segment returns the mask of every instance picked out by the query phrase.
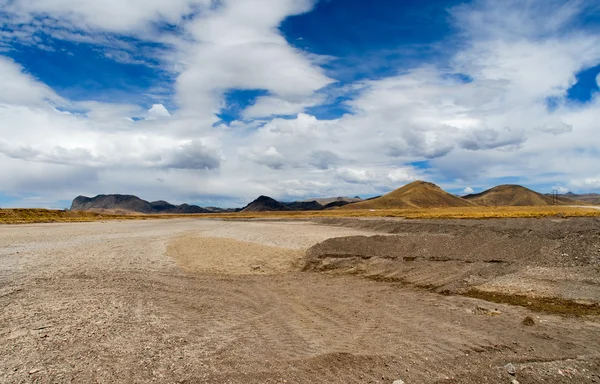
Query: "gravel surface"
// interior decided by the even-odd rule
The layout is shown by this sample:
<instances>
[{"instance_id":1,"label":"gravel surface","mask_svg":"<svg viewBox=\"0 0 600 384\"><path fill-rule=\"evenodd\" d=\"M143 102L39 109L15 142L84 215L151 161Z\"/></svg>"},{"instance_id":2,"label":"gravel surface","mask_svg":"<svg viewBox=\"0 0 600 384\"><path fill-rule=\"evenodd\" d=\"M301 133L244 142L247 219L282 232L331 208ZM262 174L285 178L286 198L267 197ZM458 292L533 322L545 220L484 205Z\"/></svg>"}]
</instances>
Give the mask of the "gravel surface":
<instances>
[{"instance_id":1,"label":"gravel surface","mask_svg":"<svg viewBox=\"0 0 600 384\"><path fill-rule=\"evenodd\" d=\"M527 383L589 383L600 381L600 324L596 318L571 318L532 312L520 307L498 304L460 296L445 296L388 282L378 282L357 277L300 271L304 250L331 237L373 235L376 228L344 228L306 222L243 222L198 220L194 219L67 224L0 226L0 307L0 382L165 383L392 383L400 379L407 383ZM534 326L522 325L526 315L534 318ZM509 362L515 366L514 377L504 368Z\"/></svg>"}]
</instances>

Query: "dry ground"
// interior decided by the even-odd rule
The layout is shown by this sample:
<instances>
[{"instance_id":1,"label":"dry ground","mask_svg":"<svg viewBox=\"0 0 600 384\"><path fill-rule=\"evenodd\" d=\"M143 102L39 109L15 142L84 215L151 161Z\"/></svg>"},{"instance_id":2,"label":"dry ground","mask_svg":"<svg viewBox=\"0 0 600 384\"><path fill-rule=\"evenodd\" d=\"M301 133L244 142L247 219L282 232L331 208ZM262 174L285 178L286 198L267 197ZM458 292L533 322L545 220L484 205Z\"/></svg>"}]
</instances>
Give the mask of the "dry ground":
<instances>
[{"instance_id":1,"label":"dry ground","mask_svg":"<svg viewBox=\"0 0 600 384\"><path fill-rule=\"evenodd\" d=\"M379 282L355 276L301 271L304 251L318 242L334 237L389 233L385 222L351 228L304 222L245 222L178 219L97 223L0 226L0 382L163 383L390 383L401 378L407 383L534 383L600 383L600 323L597 317L567 317L459 296L446 296L394 282ZM511 376L505 367L508 362L516 366L516 376ZM535 321L533 327L522 324L527 315Z\"/></svg>"}]
</instances>

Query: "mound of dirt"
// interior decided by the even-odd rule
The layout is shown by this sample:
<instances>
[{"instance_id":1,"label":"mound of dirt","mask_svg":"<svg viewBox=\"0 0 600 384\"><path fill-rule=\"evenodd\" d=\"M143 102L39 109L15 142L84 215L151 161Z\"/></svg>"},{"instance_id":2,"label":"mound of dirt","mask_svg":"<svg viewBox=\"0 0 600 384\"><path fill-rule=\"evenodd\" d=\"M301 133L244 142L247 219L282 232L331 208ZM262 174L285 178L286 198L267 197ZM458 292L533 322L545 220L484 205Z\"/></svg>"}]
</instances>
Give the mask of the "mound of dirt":
<instances>
[{"instance_id":1,"label":"mound of dirt","mask_svg":"<svg viewBox=\"0 0 600 384\"><path fill-rule=\"evenodd\" d=\"M558 298L596 303L600 303L600 235L597 230L600 219L578 219L560 220L546 219L471 221L405 221L342 219L324 219L321 223L337 224L389 233L394 235L358 236L330 239L311 247L307 252L304 270L329 271L363 275L377 280L396 281L412 286L448 293L466 293L477 291L517 295Z\"/></svg>"},{"instance_id":2,"label":"mound of dirt","mask_svg":"<svg viewBox=\"0 0 600 384\"><path fill-rule=\"evenodd\" d=\"M286 211L291 210L283 204L279 202L274 199L267 196L261 195L257 199L253 201L241 210L241 212L252 212L275 211Z\"/></svg>"},{"instance_id":3,"label":"mound of dirt","mask_svg":"<svg viewBox=\"0 0 600 384\"><path fill-rule=\"evenodd\" d=\"M463 198L475 204L487 206L537 206L560 205L576 205L581 203L564 197L554 199L550 196L544 195L519 185L500 185L477 194L472 194L464 196Z\"/></svg>"},{"instance_id":4,"label":"mound of dirt","mask_svg":"<svg viewBox=\"0 0 600 384\"><path fill-rule=\"evenodd\" d=\"M71 206L71 210L83 211L108 212L115 211L131 213L154 214L162 213L175 214L200 213L208 213L211 212L198 206L185 204L179 205L174 205L164 201L149 202L133 195L109 194L111 195L98 195L92 198L84 196L79 196L74 199Z\"/></svg>"},{"instance_id":5,"label":"mound of dirt","mask_svg":"<svg viewBox=\"0 0 600 384\"><path fill-rule=\"evenodd\" d=\"M439 187L432 183L421 181L415 181L383 196L373 199L347 205L341 209L387 209L392 208L409 209L451 207L462 207L473 206L474 204L461 198L448 193L444 191Z\"/></svg>"}]
</instances>

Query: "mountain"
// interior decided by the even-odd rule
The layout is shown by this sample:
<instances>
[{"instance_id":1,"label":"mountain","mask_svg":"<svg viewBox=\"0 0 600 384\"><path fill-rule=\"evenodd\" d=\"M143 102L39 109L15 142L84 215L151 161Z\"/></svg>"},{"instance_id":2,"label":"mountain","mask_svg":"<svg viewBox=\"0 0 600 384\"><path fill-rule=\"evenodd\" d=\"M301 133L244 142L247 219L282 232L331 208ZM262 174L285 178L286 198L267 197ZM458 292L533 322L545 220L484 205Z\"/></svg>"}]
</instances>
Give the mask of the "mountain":
<instances>
[{"instance_id":1,"label":"mountain","mask_svg":"<svg viewBox=\"0 0 600 384\"><path fill-rule=\"evenodd\" d=\"M281 203L284 204L289 210L296 211L310 211L321 210L323 209L323 205L314 200L312 201L298 201L286 203Z\"/></svg>"},{"instance_id":2,"label":"mountain","mask_svg":"<svg viewBox=\"0 0 600 384\"><path fill-rule=\"evenodd\" d=\"M570 192L569 192L565 194L559 194L558 196L562 198L566 198L575 200L583 202L594 205L600 205L600 194L595 193L585 194L577 194ZM550 196L552 195L548 195L546 196Z\"/></svg>"},{"instance_id":3,"label":"mountain","mask_svg":"<svg viewBox=\"0 0 600 384\"><path fill-rule=\"evenodd\" d=\"M480 193L467 195L462 198L476 204L487 206L541 206L554 205L555 201L551 196L544 195L519 185L500 185L487 190ZM556 201L556 205L576 205L581 202L560 196Z\"/></svg>"},{"instance_id":4,"label":"mountain","mask_svg":"<svg viewBox=\"0 0 600 384\"><path fill-rule=\"evenodd\" d=\"M223 208L210 206L208 207L202 207L212 213L231 213L238 212L242 209L240 208Z\"/></svg>"},{"instance_id":5,"label":"mountain","mask_svg":"<svg viewBox=\"0 0 600 384\"><path fill-rule=\"evenodd\" d=\"M318 198L305 200L302 202L308 202L315 201L320 204L320 205L325 206L331 203L336 202L355 203L363 200L361 198L357 196L353 198L349 197L345 197L339 196L341 197L336 197Z\"/></svg>"},{"instance_id":6,"label":"mountain","mask_svg":"<svg viewBox=\"0 0 600 384\"><path fill-rule=\"evenodd\" d=\"M315 200L309 201L280 202L267 196L261 196L240 210L243 212L251 212L274 211L311 211L322 210L324 207Z\"/></svg>"},{"instance_id":7,"label":"mountain","mask_svg":"<svg viewBox=\"0 0 600 384\"><path fill-rule=\"evenodd\" d=\"M209 213L210 211L195 205L181 204L183 205L174 205L164 201L149 202L132 195L127 195L111 194L109 195L99 195L92 198L84 196L78 196L73 201L70 209L83 211L96 210L118 210L135 213L152 214L166 213L171 214L204 213Z\"/></svg>"},{"instance_id":8,"label":"mountain","mask_svg":"<svg viewBox=\"0 0 600 384\"><path fill-rule=\"evenodd\" d=\"M383 196L376 198L344 206L340 209L383 209L394 208L407 209L447 207L465 207L475 205L470 202L444 191L435 184L423 181L415 181Z\"/></svg>"},{"instance_id":9,"label":"mountain","mask_svg":"<svg viewBox=\"0 0 600 384\"><path fill-rule=\"evenodd\" d=\"M275 211L289 211L290 209L283 204L267 196L260 196L255 200L242 209L241 212L252 212Z\"/></svg>"},{"instance_id":10,"label":"mountain","mask_svg":"<svg viewBox=\"0 0 600 384\"><path fill-rule=\"evenodd\" d=\"M351 202L340 200L336 200L338 201L333 201L327 204L322 207L323 210L332 209L334 208L346 206L346 205L351 204Z\"/></svg>"}]
</instances>

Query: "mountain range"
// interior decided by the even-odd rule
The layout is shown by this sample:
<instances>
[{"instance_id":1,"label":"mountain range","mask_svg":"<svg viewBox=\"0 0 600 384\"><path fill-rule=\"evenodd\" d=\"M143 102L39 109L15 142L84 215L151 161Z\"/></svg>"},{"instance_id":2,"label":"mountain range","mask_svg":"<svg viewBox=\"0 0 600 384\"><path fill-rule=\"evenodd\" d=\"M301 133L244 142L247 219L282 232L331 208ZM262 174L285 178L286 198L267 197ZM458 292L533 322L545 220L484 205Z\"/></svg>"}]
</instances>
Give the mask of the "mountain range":
<instances>
[{"instance_id":1,"label":"mountain range","mask_svg":"<svg viewBox=\"0 0 600 384\"><path fill-rule=\"evenodd\" d=\"M561 194L557 195L558 197L571 199L580 201L588 203L594 205L600 205L600 194L593 193L589 194L577 194L570 192L569 192L565 194Z\"/></svg>"},{"instance_id":2,"label":"mountain range","mask_svg":"<svg viewBox=\"0 0 600 384\"><path fill-rule=\"evenodd\" d=\"M215 213L232 212L297 211L316 211L332 209L358 210L363 209L413 209L486 206L531 206L600 204L600 195L596 194L579 195L571 193L558 195L542 194L519 185L500 185L476 194L471 194L461 197L448 193L433 183L422 181L415 181L384 195L367 199L342 197L322 198L301 201L281 202L267 196L261 196L241 209L225 209L214 207L203 207L188 204L174 205L164 201L149 202L132 195L100 195L93 197L79 196L73 200L71 210L82 210L111 213L172 214Z\"/></svg>"},{"instance_id":3,"label":"mountain range","mask_svg":"<svg viewBox=\"0 0 600 384\"><path fill-rule=\"evenodd\" d=\"M178 214L201 213L210 213L211 211L195 205L181 204L183 205L174 205L164 201L159 201L149 202L133 195L127 195L114 194L110 195L99 195L92 198L84 196L79 196L74 199L71 206L70 210L97 211L102 212L119 211L132 212L146 214Z\"/></svg>"}]
</instances>

